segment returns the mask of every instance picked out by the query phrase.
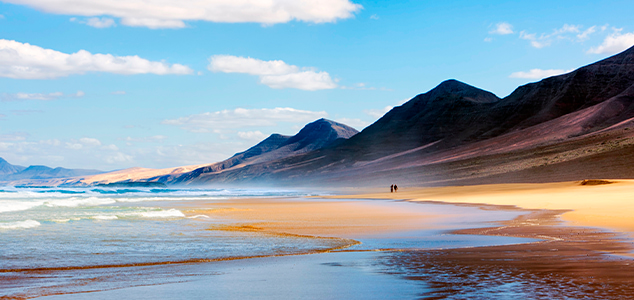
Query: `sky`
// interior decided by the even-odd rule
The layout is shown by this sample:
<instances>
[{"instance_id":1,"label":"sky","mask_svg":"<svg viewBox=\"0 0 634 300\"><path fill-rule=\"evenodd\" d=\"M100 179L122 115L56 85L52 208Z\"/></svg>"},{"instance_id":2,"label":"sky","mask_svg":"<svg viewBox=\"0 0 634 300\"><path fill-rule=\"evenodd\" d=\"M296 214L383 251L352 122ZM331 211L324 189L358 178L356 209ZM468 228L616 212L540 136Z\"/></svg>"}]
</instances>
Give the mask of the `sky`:
<instances>
[{"instance_id":1,"label":"sky","mask_svg":"<svg viewBox=\"0 0 634 300\"><path fill-rule=\"evenodd\" d=\"M13 164L109 170L132 167L163 168L217 162L249 148L272 133L294 135L307 123L325 117L361 130L381 117L385 112L448 79L456 79L504 97L520 85L561 74L618 53L634 45L634 1L463 1L241 0L0 0L0 156Z\"/></svg>"}]
</instances>

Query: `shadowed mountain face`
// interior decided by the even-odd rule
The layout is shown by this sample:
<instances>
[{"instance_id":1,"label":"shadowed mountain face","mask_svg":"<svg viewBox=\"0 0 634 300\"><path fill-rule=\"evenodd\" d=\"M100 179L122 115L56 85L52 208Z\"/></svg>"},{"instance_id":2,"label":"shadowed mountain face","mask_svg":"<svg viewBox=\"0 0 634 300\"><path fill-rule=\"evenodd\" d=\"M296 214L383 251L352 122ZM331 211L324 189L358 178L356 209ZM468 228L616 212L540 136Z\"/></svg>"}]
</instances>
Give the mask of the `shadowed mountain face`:
<instances>
[{"instance_id":1,"label":"shadowed mountain face","mask_svg":"<svg viewBox=\"0 0 634 300\"><path fill-rule=\"evenodd\" d=\"M460 141L471 139L495 126L494 121L485 117L485 113L501 100L492 93L479 89L455 80L449 80L442 83L430 91L415 97L400 107L396 107L349 141L346 147L359 148L354 151L374 158L397 152L403 151L436 142L442 141L445 147L456 144Z\"/></svg>"},{"instance_id":2,"label":"shadowed mountain face","mask_svg":"<svg viewBox=\"0 0 634 300\"><path fill-rule=\"evenodd\" d=\"M502 174L530 174L536 178L545 175L538 172L534 174L526 170L548 169L550 178L584 179L586 175L577 171L562 175L555 167L545 168L544 163L554 166L600 152L606 155L627 146L630 136L634 145L634 135L624 131L630 123L634 129L634 47L622 53L563 75L549 78L519 87L510 95L502 99L491 93L454 80L445 81L427 93L419 95L403 105L395 108L358 134L347 140L299 155L258 162L211 176L189 176L187 183L241 182L246 183L269 182L278 184L316 182L339 184L383 182L389 177L420 185L430 182L464 182L496 177L498 181L512 181L512 176L506 177ZM615 149L602 147L612 139L620 139ZM484 163L491 157L497 157L489 166ZM620 172L630 172L621 167Z\"/></svg>"},{"instance_id":3,"label":"shadowed mountain face","mask_svg":"<svg viewBox=\"0 0 634 300\"><path fill-rule=\"evenodd\" d=\"M269 162L307 153L333 144L351 137L359 132L355 129L346 125L325 119L320 119L307 125L294 136L285 136L277 134L273 134L261 142L246 151L236 154L232 157L224 161L207 166L182 175L172 176L164 176L154 179L162 182L175 183L185 183L200 178L213 176L214 174L235 169L239 169L249 165Z\"/></svg>"}]
</instances>

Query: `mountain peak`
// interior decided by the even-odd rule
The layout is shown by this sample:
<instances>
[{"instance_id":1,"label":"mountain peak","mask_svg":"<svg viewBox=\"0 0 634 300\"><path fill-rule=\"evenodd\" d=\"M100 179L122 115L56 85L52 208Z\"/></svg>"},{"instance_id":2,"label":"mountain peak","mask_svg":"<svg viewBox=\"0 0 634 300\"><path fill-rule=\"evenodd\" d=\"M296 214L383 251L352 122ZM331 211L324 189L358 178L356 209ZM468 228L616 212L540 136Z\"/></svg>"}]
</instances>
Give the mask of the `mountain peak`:
<instances>
[{"instance_id":1,"label":"mountain peak","mask_svg":"<svg viewBox=\"0 0 634 300\"><path fill-rule=\"evenodd\" d=\"M331 143L335 140L340 138L347 139L358 133L357 130L344 124L322 118L306 125L305 127L301 129L299 133L286 141L286 145L297 143L299 143L297 150L310 146L310 148L317 149L321 148Z\"/></svg>"},{"instance_id":2,"label":"mountain peak","mask_svg":"<svg viewBox=\"0 0 634 300\"><path fill-rule=\"evenodd\" d=\"M467 84L454 79L450 79L444 81L427 93L426 93L432 101L438 98L444 99L448 98L454 100L459 99L479 103L492 103L500 100L497 96L492 93Z\"/></svg>"}]
</instances>

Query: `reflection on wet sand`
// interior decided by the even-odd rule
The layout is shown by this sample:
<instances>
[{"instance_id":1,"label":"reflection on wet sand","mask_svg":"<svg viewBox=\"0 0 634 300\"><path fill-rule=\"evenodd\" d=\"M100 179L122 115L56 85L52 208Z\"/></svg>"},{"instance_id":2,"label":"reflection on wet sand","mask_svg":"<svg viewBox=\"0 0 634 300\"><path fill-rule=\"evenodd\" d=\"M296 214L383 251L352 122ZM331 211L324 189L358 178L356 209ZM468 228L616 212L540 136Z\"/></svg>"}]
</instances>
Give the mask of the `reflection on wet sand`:
<instances>
[{"instance_id":1,"label":"reflection on wet sand","mask_svg":"<svg viewBox=\"0 0 634 300\"><path fill-rule=\"evenodd\" d=\"M537 238L543 240L526 244L424 251L410 251L394 252L394 255L385 257L384 263L392 270L408 279L425 282L431 289L423 295L429 299L474 299L478 298L499 299L628 299L634 296L634 263L630 257L604 254L628 254L632 249L632 241L624 240L622 235L594 228L562 226L557 216L566 211L534 210L511 221L501 222L501 226L475 229L459 230L452 232L458 234L472 234Z\"/></svg>"}]
</instances>

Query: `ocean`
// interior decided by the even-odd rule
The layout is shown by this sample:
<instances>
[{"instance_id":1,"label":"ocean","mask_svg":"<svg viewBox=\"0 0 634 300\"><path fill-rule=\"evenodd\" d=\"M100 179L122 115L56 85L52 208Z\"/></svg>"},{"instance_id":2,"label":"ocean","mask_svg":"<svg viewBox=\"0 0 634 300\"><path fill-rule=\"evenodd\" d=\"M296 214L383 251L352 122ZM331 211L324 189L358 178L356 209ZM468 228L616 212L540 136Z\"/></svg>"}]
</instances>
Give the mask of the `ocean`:
<instances>
[{"instance_id":1,"label":"ocean","mask_svg":"<svg viewBox=\"0 0 634 300\"><path fill-rule=\"evenodd\" d=\"M190 274L177 266L249 258L257 258L322 252L343 248L361 251L383 248L407 247L422 248L457 247L518 242L522 239L501 240L489 237L447 236L440 229L409 232L402 236L390 232L389 238L375 236L362 239L363 245L358 245L356 240L296 235L264 234L247 230L213 230L233 224L231 220L216 216L215 211L228 208L214 208L207 205L239 198L282 198L302 201L302 197L319 195L311 192L273 189L205 189L101 188L32 188L6 187L0 189L0 297L31 297L123 288L131 286L163 284L184 281L191 276L211 275L200 271ZM459 218L451 219L458 223L446 227L458 228L481 226L481 222L490 219L512 219L517 213L502 212L492 215L471 207L453 207L428 204L424 205L408 203L413 208L451 215L460 214L471 216L469 225ZM387 207L395 204L386 202Z\"/></svg>"}]
</instances>

